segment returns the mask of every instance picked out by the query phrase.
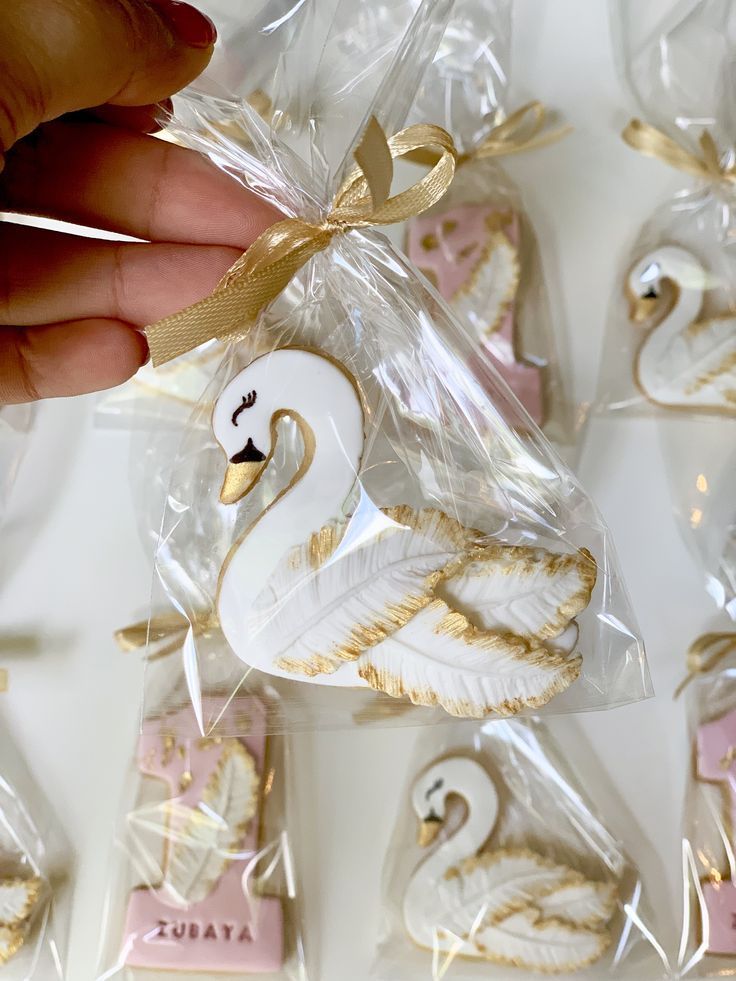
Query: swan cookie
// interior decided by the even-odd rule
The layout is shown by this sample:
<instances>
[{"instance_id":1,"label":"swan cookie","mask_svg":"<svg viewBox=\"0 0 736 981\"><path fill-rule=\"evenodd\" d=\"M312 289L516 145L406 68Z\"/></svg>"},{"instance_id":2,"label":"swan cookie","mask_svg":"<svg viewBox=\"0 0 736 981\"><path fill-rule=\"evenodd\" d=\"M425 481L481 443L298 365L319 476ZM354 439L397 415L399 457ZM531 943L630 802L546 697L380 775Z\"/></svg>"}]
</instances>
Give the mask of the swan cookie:
<instances>
[{"instance_id":1,"label":"swan cookie","mask_svg":"<svg viewBox=\"0 0 736 981\"><path fill-rule=\"evenodd\" d=\"M728 800L729 814L726 824L732 835L735 828L736 810L736 708L722 716L699 727L696 740L696 753L697 775L699 779L723 785ZM705 906L703 915L707 922L707 928L702 930L707 954L736 955L736 886L729 877L719 874L701 885Z\"/></svg>"},{"instance_id":2,"label":"swan cookie","mask_svg":"<svg viewBox=\"0 0 736 981\"><path fill-rule=\"evenodd\" d=\"M39 876L23 877L15 876L0 880L0 966L7 962L19 951L25 940L33 914L42 892L42 880Z\"/></svg>"},{"instance_id":3,"label":"swan cookie","mask_svg":"<svg viewBox=\"0 0 736 981\"><path fill-rule=\"evenodd\" d=\"M736 312L706 320L700 319L704 294L711 284L709 273L691 253L678 246L663 246L649 253L635 264L627 277L626 290L629 299L631 322L650 328L636 355L634 372L637 385L649 400L664 407L719 412L736 415Z\"/></svg>"},{"instance_id":4,"label":"swan cookie","mask_svg":"<svg viewBox=\"0 0 736 981\"><path fill-rule=\"evenodd\" d=\"M445 821L447 796L454 794L463 798L467 809L463 824L442 842L415 868L403 897L404 926L413 942L428 950L547 973L571 973L598 961L613 941L609 925L617 904L617 884L591 880L577 871L524 848L486 848L499 814L499 796L489 774L478 762L457 755L432 764L415 782L412 793L412 806L420 821L419 845L427 848L435 841Z\"/></svg>"},{"instance_id":5,"label":"swan cookie","mask_svg":"<svg viewBox=\"0 0 736 981\"><path fill-rule=\"evenodd\" d=\"M316 351L287 348L257 358L228 384L214 404L213 431L228 460L220 496L224 504L235 505L258 484L274 453L281 419L288 416L300 429L303 450L290 483L233 544L221 570L216 600L222 630L235 654L250 666L279 677L341 687L367 687L426 706L439 705L454 716L477 717L543 705L579 677L582 656L574 652L578 635L576 617L587 607L596 578L596 562L587 550L564 554L533 547L501 544L434 508L417 510L405 505L378 509L359 485L365 437L363 405L356 382L341 364Z\"/></svg>"},{"instance_id":6,"label":"swan cookie","mask_svg":"<svg viewBox=\"0 0 736 981\"><path fill-rule=\"evenodd\" d=\"M544 422L544 399L542 370L517 357L515 333L515 301L520 273L518 249L520 234L518 216L511 211L474 203L457 205L415 217L407 225L407 255L433 283L443 298L448 301L463 323L469 326L475 339L486 349L495 367L538 426Z\"/></svg>"},{"instance_id":7,"label":"swan cookie","mask_svg":"<svg viewBox=\"0 0 736 981\"><path fill-rule=\"evenodd\" d=\"M241 698L230 701L207 698L203 709L222 718L225 724L246 720L248 733L242 739L177 735L182 731L196 731L196 723L189 708L164 721L151 719L145 723L139 746L139 768L143 774L166 781L173 796L155 810L148 804L140 811L140 819L147 829L159 820L166 850L159 884L154 888L140 887L131 892L124 931L124 961L127 966L159 970L215 972L229 974L277 972L283 961L283 925L280 899L252 894L251 865L257 853L259 814L262 803L261 778L265 764L265 709L259 700ZM134 826L137 812L128 819Z\"/></svg>"}]
</instances>

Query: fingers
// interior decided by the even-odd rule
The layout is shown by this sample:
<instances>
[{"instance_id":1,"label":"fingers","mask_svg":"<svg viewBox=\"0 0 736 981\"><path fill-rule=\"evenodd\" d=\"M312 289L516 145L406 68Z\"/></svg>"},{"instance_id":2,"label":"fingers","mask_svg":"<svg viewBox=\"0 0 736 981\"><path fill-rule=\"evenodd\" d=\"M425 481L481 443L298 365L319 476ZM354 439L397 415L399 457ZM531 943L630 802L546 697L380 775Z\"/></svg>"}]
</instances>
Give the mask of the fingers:
<instances>
[{"instance_id":1,"label":"fingers","mask_svg":"<svg viewBox=\"0 0 736 981\"><path fill-rule=\"evenodd\" d=\"M144 106L118 106L106 104L80 113L80 117L88 116L117 127L141 133L153 134L163 129L170 118L173 110L173 101L167 98L160 103Z\"/></svg>"},{"instance_id":2,"label":"fingers","mask_svg":"<svg viewBox=\"0 0 736 981\"><path fill-rule=\"evenodd\" d=\"M5 170L0 177L0 208L58 218L152 240L230 245L245 250L265 227L281 217L271 207L197 153L166 142L95 122L61 121L43 126L32 136L18 144L8 155Z\"/></svg>"},{"instance_id":3,"label":"fingers","mask_svg":"<svg viewBox=\"0 0 736 981\"><path fill-rule=\"evenodd\" d=\"M0 327L0 404L11 404L52 397L76 395L100 390L120 384L132 376L147 358L147 346L144 337L129 325L115 320L89 319L76 322L50 324L29 329Z\"/></svg>"},{"instance_id":4,"label":"fingers","mask_svg":"<svg viewBox=\"0 0 736 981\"><path fill-rule=\"evenodd\" d=\"M28 327L63 321L93 318L108 318L143 327L208 295L240 254L239 250L215 246L189 246L165 243L153 244L101 241L7 223L0 226L0 254L9 257L4 266L0 263L0 324Z\"/></svg>"},{"instance_id":5,"label":"fingers","mask_svg":"<svg viewBox=\"0 0 736 981\"><path fill-rule=\"evenodd\" d=\"M145 105L161 101L193 80L204 69L211 56L216 33L211 22L188 4L172 0L14 0L0 4L0 37L2 41L2 70L0 74L0 155L39 124L68 112L108 103L124 106Z\"/></svg>"}]
</instances>

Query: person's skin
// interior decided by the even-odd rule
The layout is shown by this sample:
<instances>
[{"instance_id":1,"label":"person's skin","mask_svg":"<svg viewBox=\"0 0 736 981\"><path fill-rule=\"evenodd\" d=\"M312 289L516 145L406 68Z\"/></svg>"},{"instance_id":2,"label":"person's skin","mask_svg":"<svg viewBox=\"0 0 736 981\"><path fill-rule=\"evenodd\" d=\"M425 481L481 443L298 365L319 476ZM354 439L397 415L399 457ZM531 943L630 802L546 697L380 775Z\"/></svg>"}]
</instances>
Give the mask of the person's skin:
<instances>
[{"instance_id":1,"label":"person's skin","mask_svg":"<svg viewBox=\"0 0 736 981\"><path fill-rule=\"evenodd\" d=\"M216 35L212 24L191 6L170 0L0 0L0 211L48 216L146 239L144 243L122 243L61 233L0 221L0 404L84 393L117 385L130 377L149 356L142 327L207 295L232 263L274 218L273 210L197 154L145 134L153 128L157 105L195 78L208 65Z\"/></svg>"}]
</instances>

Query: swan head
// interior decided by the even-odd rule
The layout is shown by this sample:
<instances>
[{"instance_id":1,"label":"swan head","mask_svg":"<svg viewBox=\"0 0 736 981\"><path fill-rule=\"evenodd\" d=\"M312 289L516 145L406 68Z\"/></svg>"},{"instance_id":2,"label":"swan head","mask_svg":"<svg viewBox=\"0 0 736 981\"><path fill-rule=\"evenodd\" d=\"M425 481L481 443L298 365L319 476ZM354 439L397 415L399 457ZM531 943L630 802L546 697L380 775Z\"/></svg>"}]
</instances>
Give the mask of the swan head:
<instances>
[{"instance_id":1,"label":"swan head","mask_svg":"<svg viewBox=\"0 0 736 981\"><path fill-rule=\"evenodd\" d=\"M226 504L235 503L249 493L258 481L272 455L274 439L273 406L268 397L268 388L264 392L262 374L256 367L262 359L258 359L236 376L226 387L216 402L213 415L213 434L227 457L227 465L219 500Z\"/></svg>"},{"instance_id":2,"label":"swan head","mask_svg":"<svg viewBox=\"0 0 736 981\"><path fill-rule=\"evenodd\" d=\"M679 299L680 291L684 289L702 292L708 287L706 271L691 253L679 246L664 246L648 253L633 266L626 279L625 291L629 304L629 319L637 325L649 323L653 320L660 321L669 314Z\"/></svg>"},{"instance_id":3,"label":"swan head","mask_svg":"<svg viewBox=\"0 0 736 981\"><path fill-rule=\"evenodd\" d=\"M413 787L412 796L412 806L419 820L418 836L417 840L420 847L427 847L432 843L443 826L446 815L446 799L452 788L448 787L444 764L441 762L432 766L422 774Z\"/></svg>"}]
</instances>

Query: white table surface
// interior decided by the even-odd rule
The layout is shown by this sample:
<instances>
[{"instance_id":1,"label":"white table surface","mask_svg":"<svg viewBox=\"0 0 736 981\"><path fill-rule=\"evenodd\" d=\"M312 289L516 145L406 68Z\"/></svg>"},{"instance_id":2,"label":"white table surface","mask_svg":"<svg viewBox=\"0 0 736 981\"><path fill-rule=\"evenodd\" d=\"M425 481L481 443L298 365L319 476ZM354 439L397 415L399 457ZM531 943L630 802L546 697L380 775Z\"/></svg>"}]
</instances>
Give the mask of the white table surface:
<instances>
[{"instance_id":1,"label":"white table surface","mask_svg":"<svg viewBox=\"0 0 736 981\"><path fill-rule=\"evenodd\" d=\"M144 614L149 588L149 564L135 531L128 485L128 438L125 433L92 428L93 398L44 403L13 498L3 539L0 629L38 632L43 642L38 655L10 658L11 688L0 709L71 842L75 879L69 948L69 980L87 981L93 977L102 902L108 881L110 845L125 771L134 748L141 677L138 657L118 653L111 640L111 630ZM683 671L685 646L699 633L719 622L697 571L676 532L654 427L647 422L592 423L579 473L611 526L647 645L657 698L617 711L551 721L554 735L607 789L598 799L611 827L642 866L650 896L665 927L664 941L671 951L679 927L679 817L687 754L682 707L670 696ZM605 0L520 0L518 26L523 42L514 67L521 97L539 96L574 123L575 133L552 149L513 159L513 169L538 232L559 321L567 324L577 396L586 401L593 396L606 310L621 257L643 220L683 179L626 148L617 135L633 109L614 72ZM300 736L293 741L299 825L294 832L314 980L339 981L367 978L378 926L381 867L397 800L405 792L407 762L418 731L402 729Z\"/></svg>"}]
</instances>

